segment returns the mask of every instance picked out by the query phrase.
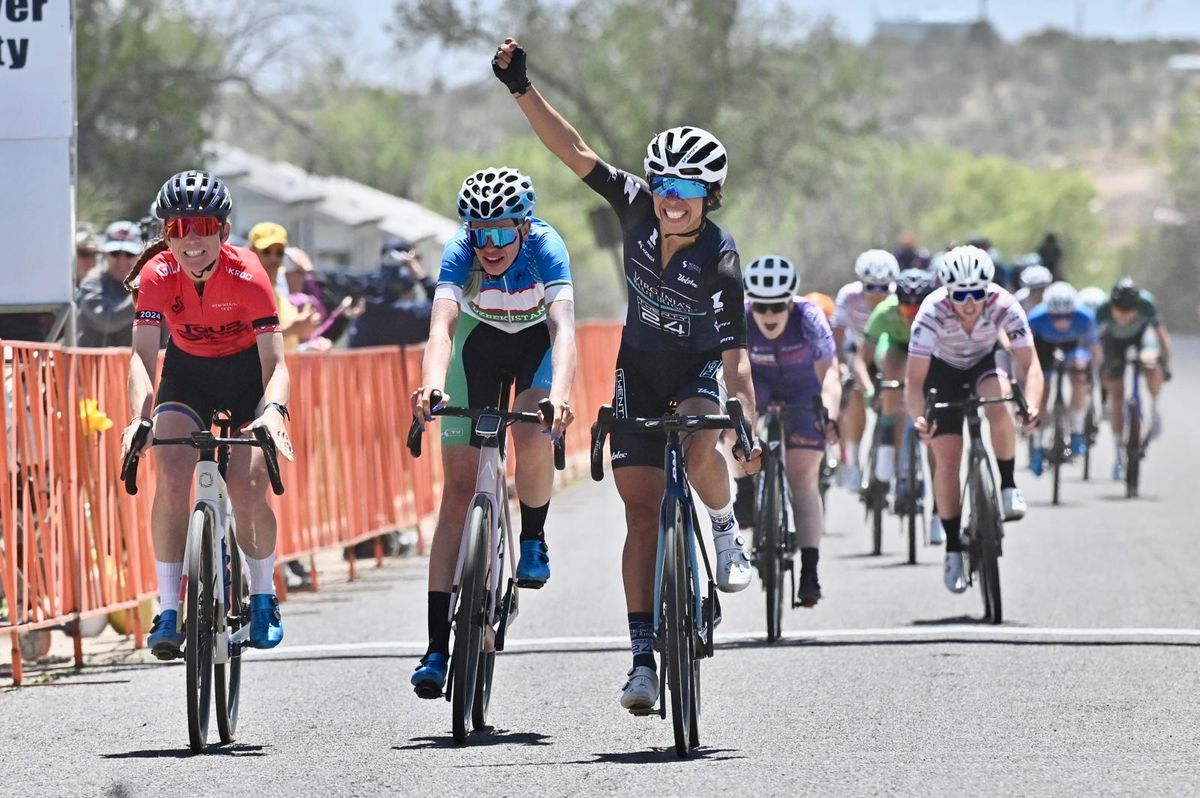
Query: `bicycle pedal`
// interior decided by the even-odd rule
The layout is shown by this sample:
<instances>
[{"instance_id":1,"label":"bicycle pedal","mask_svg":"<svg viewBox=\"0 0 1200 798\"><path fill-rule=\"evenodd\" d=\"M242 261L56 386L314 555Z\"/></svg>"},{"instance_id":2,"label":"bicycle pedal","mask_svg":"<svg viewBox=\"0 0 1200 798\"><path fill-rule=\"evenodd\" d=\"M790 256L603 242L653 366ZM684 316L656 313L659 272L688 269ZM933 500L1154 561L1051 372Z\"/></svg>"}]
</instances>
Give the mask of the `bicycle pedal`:
<instances>
[{"instance_id":1,"label":"bicycle pedal","mask_svg":"<svg viewBox=\"0 0 1200 798\"><path fill-rule=\"evenodd\" d=\"M650 707L633 707L628 709L629 714L639 717L645 717L659 714L658 710L652 706Z\"/></svg>"},{"instance_id":2,"label":"bicycle pedal","mask_svg":"<svg viewBox=\"0 0 1200 798\"><path fill-rule=\"evenodd\" d=\"M414 692L419 698L433 700L443 697L442 689L431 683L424 683L414 687Z\"/></svg>"},{"instance_id":3,"label":"bicycle pedal","mask_svg":"<svg viewBox=\"0 0 1200 798\"><path fill-rule=\"evenodd\" d=\"M544 581L518 579L514 582L517 587L535 590L542 588L547 583Z\"/></svg>"},{"instance_id":4,"label":"bicycle pedal","mask_svg":"<svg viewBox=\"0 0 1200 798\"><path fill-rule=\"evenodd\" d=\"M167 650L152 650L152 653L155 658L161 661L172 661L177 659L181 659L185 656L181 648L178 652L175 652Z\"/></svg>"}]
</instances>

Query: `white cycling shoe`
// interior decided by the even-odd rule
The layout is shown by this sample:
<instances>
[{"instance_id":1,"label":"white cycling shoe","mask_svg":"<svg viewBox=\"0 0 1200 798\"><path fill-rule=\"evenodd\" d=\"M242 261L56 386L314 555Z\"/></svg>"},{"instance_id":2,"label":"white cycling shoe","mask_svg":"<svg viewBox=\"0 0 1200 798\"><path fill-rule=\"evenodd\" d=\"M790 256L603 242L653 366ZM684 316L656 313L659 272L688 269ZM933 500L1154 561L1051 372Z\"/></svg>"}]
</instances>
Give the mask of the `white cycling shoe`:
<instances>
[{"instance_id":1,"label":"white cycling shoe","mask_svg":"<svg viewBox=\"0 0 1200 798\"><path fill-rule=\"evenodd\" d=\"M933 545L940 545L944 543L945 539L944 528L940 516L934 514L931 520L929 530L929 542Z\"/></svg>"},{"instance_id":2,"label":"white cycling shoe","mask_svg":"<svg viewBox=\"0 0 1200 798\"><path fill-rule=\"evenodd\" d=\"M954 593L962 593L966 591L967 585L965 574L965 564L963 552L946 552L944 563L944 583L947 589Z\"/></svg>"},{"instance_id":3,"label":"white cycling shoe","mask_svg":"<svg viewBox=\"0 0 1200 798\"><path fill-rule=\"evenodd\" d=\"M1016 521L1022 519L1026 513L1027 507L1026 502L1020 489L1015 488L1004 488L1001 492L1001 501L1004 521Z\"/></svg>"},{"instance_id":4,"label":"white cycling shoe","mask_svg":"<svg viewBox=\"0 0 1200 798\"><path fill-rule=\"evenodd\" d=\"M841 471L841 475L842 487L853 492L857 492L862 490L862 470L858 463L854 462L847 462L842 464Z\"/></svg>"},{"instance_id":5,"label":"white cycling shoe","mask_svg":"<svg viewBox=\"0 0 1200 798\"><path fill-rule=\"evenodd\" d=\"M744 589L750 584L752 572L751 562L746 549L746 540L739 532L733 531L713 536L716 553L716 581L719 591L731 593L738 592Z\"/></svg>"},{"instance_id":6,"label":"white cycling shoe","mask_svg":"<svg viewBox=\"0 0 1200 798\"><path fill-rule=\"evenodd\" d=\"M622 707L634 714L646 714L651 713L658 700L659 692L659 677L655 669L648 666L638 666L631 669L627 674L627 680L623 688L622 695L620 701Z\"/></svg>"}]
</instances>

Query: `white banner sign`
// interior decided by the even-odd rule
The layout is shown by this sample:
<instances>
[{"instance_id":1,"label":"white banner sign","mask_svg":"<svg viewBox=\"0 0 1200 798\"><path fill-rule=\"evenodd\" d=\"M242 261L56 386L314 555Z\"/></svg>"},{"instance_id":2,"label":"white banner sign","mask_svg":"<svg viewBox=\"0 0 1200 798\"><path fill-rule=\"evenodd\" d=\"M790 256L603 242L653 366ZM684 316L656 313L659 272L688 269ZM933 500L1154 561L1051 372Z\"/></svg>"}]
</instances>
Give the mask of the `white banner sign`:
<instances>
[{"instance_id":1,"label":"white banner sign","mask_svg":"<svg viewBox=\"0 0 1200 798\"><path fill-rule=\"evenodd\" d=\"M0 0L0 192L5 196L0 213L0 238L6 250L0 261L0 305L67 303L72 297L73 232L74 214L72 145L75 125L74 78L74 47L70 0Z\"/></svg>"},{"instance_id":2,"label":"white banner sign","mask_svg":"<svg viewBox=\"0 0 1200 798\"><path fill-rule=\"evenodd\" d=\"M0 0L0 110L0 139L71 137L74 125L73 80L73 43L71 33L70 0Z\"/></svg>"}]
</instances>

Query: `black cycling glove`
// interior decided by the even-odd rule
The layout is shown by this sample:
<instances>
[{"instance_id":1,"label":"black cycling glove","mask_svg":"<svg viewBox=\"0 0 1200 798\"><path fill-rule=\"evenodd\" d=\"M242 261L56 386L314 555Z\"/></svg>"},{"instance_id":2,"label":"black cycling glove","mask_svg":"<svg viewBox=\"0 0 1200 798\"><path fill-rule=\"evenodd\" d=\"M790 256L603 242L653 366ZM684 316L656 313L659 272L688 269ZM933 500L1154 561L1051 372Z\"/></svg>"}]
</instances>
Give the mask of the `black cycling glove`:
<instances>
[{"instance_id":1,"label":"black cycling glove","mask_svg":"<svg viewBox=\"0 0 1200 798\"><path fill-rule=\"evenodd\" d=\"M509 90L513 95L521 95L532 89L532 84L527 75L526 68L526 50L519 46L512 52L510 64L507 68L501 68L497 60L499 53L493 57L492 64L493 71L496 76Z\"/></svg>"}]
</instances>

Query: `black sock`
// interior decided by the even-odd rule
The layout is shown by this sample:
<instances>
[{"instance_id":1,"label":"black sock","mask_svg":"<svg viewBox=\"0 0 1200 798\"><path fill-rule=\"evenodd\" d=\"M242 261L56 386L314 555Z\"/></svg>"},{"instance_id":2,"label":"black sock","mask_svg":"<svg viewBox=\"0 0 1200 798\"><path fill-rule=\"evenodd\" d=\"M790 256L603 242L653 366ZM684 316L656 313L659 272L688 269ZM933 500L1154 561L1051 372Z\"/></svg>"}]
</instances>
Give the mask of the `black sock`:
<instances>
[{"instance_id":1,"label":"black sock","mask_svg":"<svg viewBox=\"0 0 1200 798\"><path fill-rule=\"evenodd\" d=\"M1000 475L1001 489L1016 488L1014 476L1015 466L1015 458L1012 459L997 459L997 464Z\"/></svg>"},{"instance_id":2,"label":"black sock","mask_svg":"<svg viewBox=\"0 0 1200 798\"><path fill-rule=\"evenodd\" d=\"M653 651L654 642L653 621L653 616L651 612L629 612L628 620L633 658L633 667L645 666L657 669Z\"/></svg>"},{"instance_id":3,"label":"black sock","mask_svg":"<svg viewBox=\"0 0 1200 798\"><path fill-rule=\"evenodd\" d=\"M520 501L521 530L520 541L539 540L544 542L545 538L544 531L544 526L548 511L549 502L539 507L531 507Z\"/></svg>"},{"instance_id":4,"label":"black sock","mask_svg":"<svg viewBox=\"0 0 1200 798\"><path fill-rule=\"evenodd\" d=\"M945 535L945 547L947 552L956 552L961 551L960 531L961 525L961 514L952 518L943 518L942 522Z\"/></svg>"},{"instance_id":5,"label":"black sock","mask_svg":"<svg viewBox=\"0 0 1200 798\"><path fill-rule=\"evenodd\" d=\"M450 592L428 591L428 623L429 641L427 654L436 652L449 655L449 640L451 629L451 623L448 616L451 597Z\"/></svg>"},{"instance_id":6,"label":"black sock","mask_svg":"<svg viewBox=\"0 0 1200 798\"><path fill-rule=\"evenodd\" d=\"M816 573L819 558L819 549L815 547L803 547L800 549L801 559L801 573L807 572Z\"/></svg>"},{"instance_id":7,"label":"black sock","mask_svg":"<svg viewBox=\"0 0 1200 798\"><path fill-rule=\"evenodd\" d=\"M739 525L743 527L750 526L754 524L755 478L751 476L735 478L736 488L734 506L735 517Z\"/></svg>"}]
</instances>

